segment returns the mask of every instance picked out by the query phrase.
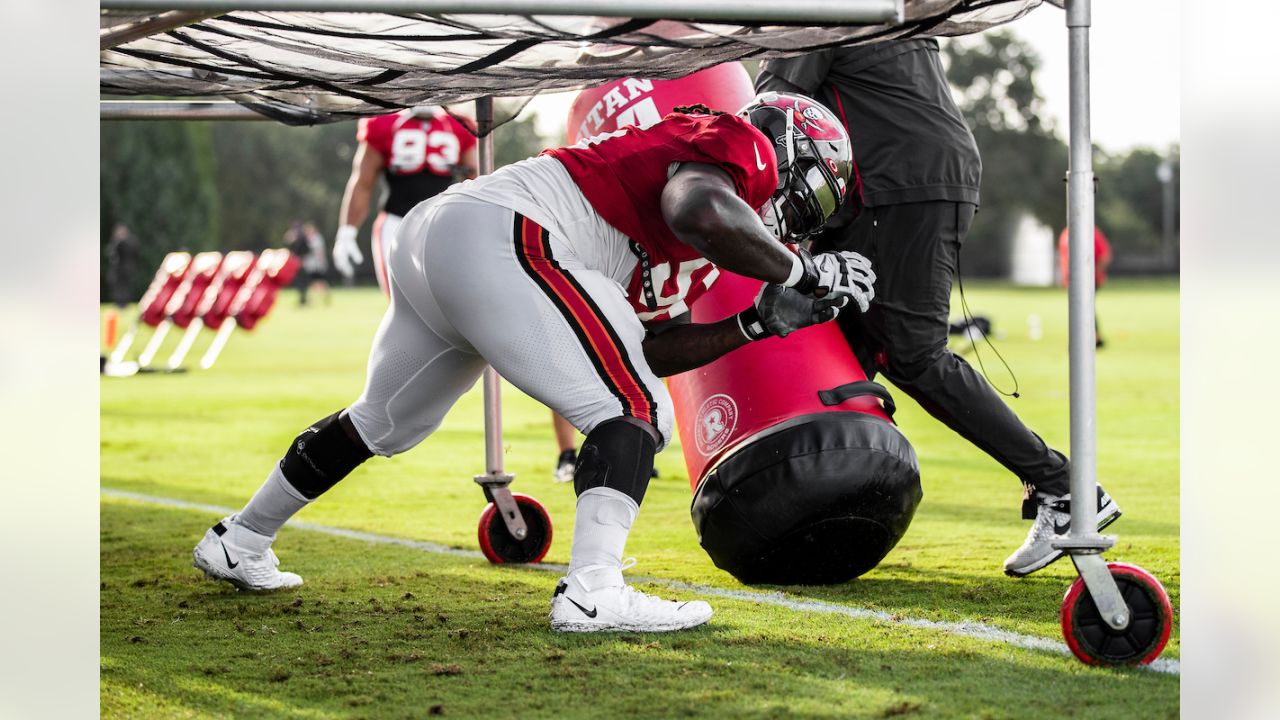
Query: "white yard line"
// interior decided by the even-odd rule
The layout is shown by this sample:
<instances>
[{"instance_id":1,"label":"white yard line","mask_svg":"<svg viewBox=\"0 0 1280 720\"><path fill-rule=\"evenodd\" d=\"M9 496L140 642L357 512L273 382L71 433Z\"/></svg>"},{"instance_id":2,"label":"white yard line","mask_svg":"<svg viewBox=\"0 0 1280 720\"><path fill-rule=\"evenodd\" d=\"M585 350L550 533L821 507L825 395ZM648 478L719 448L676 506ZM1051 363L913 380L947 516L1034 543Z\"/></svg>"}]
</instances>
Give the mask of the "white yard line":
<instances>
[{"instance_id":1,"label":"white yard line","mask_svg":"<svg viewBox=\"0 0 1280 720\"><path fill-rule=\"evenodd\" d=\"M683 582L660 578L635 576L632 581L661 585L706 596L712 596L761 605L770 605L800 612L833 614L861 620L869 620L931 630L1033 650L1070 655L1070 651L1063 642L1036 636L1021 634L982 623L968 621L952 622L912 618L893 613L816 600L802 600L789 597L780 592L737 590ZM477 559L483 559L482 552L448 547L439 544L291 520L286 525L295 528L354 540L405 547L432 553ZM236 511L229 508L102 487L101 492L104 496L175 508L205 512L212 516L226 516ZM1159 658L1145 668L1160 673L1180 675L1180 661L1172 658ZM536 564L517 567L554 572L565 572L565 565Z\"/></svg>"}]
</instances>

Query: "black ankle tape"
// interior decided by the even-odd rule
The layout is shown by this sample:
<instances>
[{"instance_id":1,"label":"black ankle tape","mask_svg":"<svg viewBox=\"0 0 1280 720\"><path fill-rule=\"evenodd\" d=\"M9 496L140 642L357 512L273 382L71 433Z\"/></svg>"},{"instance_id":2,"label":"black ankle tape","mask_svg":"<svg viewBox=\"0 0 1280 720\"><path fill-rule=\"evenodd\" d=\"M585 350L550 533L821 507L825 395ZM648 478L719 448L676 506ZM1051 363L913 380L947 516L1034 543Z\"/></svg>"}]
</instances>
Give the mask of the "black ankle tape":
<instances>
[{"instance_id":1,"label":"black ankle tape","mask_svg":"<svg viewBox=\"0 0 1280 720\"><path fill-rule=\"evenodd\" d=\"M628 418L621 418L600 424L588 434L579 453L574 476L575 492L579 495L592 487L608 487L627 494L638 504L642 501L650 480L656 449L655 431L648 425Z\"/></svg>"},{"instance_id":2,"label":"black ankle tape","mask_svg":"<svg viewBox=\"0 0 1280 720\"><path fill-rule=\"evenodd\" d=\"M307 499L312 500L328 490L371 456L372 452L360 442L350 437L339 421L339 413L335 413L310 426L296 438L280 462L280 468L287 481Z\"/></svg>"}]
</instances>

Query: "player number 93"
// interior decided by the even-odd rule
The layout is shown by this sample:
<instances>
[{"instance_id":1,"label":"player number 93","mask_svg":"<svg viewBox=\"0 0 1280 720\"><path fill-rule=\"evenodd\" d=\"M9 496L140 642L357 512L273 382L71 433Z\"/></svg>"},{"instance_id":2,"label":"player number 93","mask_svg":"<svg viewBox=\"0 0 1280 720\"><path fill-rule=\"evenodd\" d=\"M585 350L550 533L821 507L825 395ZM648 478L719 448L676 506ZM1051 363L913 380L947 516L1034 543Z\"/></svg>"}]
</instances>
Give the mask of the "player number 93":
<instances>
[{"instance_id":1,"label":"player number 93","mask_svg":"<svg viewBox=\"0 0 1280 720\"><path fill-rule=\"evenodd\" d=\"M391 166L394 171L401 173L411 173L419 171L426 164L437 174L447 174L458 162L460 155L459 139L453 134L442 131L435 131L428 133L421 129L409 128L397 131L394 136L391 149L392 153Z\"/></svg>"}]
</instances>

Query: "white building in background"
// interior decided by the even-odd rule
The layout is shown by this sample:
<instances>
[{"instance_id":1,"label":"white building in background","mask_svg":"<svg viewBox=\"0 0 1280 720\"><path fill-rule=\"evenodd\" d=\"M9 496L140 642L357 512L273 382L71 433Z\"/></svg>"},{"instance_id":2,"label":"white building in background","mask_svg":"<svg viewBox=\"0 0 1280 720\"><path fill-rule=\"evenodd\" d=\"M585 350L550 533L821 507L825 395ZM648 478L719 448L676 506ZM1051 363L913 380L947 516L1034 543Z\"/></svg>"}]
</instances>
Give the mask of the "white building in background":
<instances>
[{"instance_id":1,"label":"white building in background","mask_svg":"<svg viewBox=\"0 0 1280 720\"><path fill-rule=\"evenodd\" d=\"M1014 284L1020 286L1044 287L1053 286L1055 275L1054 256L1055 240L1054 231L1029 214L1024 214L1017 224L1012 244L1011 279Z\"/></svg>"}]
</instances>

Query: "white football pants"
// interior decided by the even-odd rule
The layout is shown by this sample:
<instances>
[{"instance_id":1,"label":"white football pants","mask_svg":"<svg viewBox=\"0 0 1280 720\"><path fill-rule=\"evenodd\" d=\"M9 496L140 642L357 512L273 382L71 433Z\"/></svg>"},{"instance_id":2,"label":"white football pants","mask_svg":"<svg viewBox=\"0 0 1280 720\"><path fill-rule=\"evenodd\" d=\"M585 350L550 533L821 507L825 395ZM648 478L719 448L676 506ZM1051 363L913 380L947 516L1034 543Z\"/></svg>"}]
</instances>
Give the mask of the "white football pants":
<instances>
[{"instance_id":1,"label":"white football pants","mask_svg":"<svg viewBox=\"0 0 1280 720\"><path fill-rule=\"evenodd\" d=\"M555 235L512 210L460 194L442 195L414 207L389 241L388 277L391 299L372 346L365 390L348 412L363 441L374 454L390 456L414 447L438 428L447 411L478 380L487 362L516 387L559 413L585 434L604 421L627 415L654 425L661 435L660 450L670 438L673 424L672 404L666 388L647 365L641 347L645 331L616 280L586 266Z\"/></svg>"}]
</instances>

